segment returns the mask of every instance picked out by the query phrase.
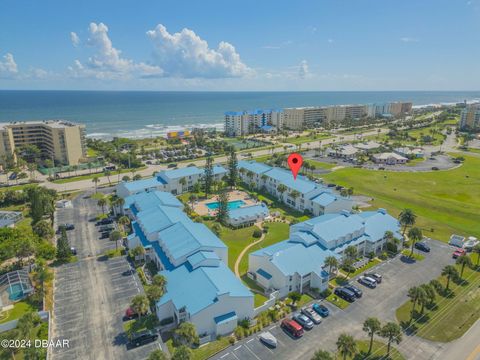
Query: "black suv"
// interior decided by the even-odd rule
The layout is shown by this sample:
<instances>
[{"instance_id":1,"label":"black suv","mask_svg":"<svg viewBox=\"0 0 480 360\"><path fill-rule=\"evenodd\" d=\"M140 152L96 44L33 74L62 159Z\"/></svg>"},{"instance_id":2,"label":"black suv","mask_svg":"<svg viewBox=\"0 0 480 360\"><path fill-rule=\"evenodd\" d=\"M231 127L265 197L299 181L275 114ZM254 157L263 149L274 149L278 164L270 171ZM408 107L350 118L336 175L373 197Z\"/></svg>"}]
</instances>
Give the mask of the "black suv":
<instances>
[{"instance_id":1,"label":"black suv","mask_svg":"<svg viewBox=\"0 0 480 360\"><path fill-rule=\"evenodd\" d=\"M348 284L349 285L344 285L344 288L351 291L353 294L354 292L355 297L360 298L362 297L363 293L360 289L352 285Z\"/></svg>"},{"instance_id":2,"label":"black suv","mask_svg":"<svg viewBox=\"0 0 480 360\"><path fill-rule=\"evenodd\" d=\"M426 243L422 242L416 242L418 243L414 243L416 244L414 245L416 249L426 252L430 252L430 248Z\"/></svg>"},{"instance_id":3,"label":"black suv","mask_svg":"<svg viewBox=\"0 0 480 360\"><path fill-rule=\"evenodd\" d=\"M149 330L144 330L146 331L136 332L138 333L133 333L130 338L130 342L131 346L137 347L157 340L158 338L158 334L154 332Z\"/></svg>"},{"instance_id":4,"label":"black suv","mask_svg":"<svg viewBox=\"0 0 480 360\"><path fill-rule=\"evenodd\" d=\"M349 302L354 302L356 298L355 294L351 291L343 287L339 287L335 289L334 294L343 299Z\"/></svg>"}]
</instances>

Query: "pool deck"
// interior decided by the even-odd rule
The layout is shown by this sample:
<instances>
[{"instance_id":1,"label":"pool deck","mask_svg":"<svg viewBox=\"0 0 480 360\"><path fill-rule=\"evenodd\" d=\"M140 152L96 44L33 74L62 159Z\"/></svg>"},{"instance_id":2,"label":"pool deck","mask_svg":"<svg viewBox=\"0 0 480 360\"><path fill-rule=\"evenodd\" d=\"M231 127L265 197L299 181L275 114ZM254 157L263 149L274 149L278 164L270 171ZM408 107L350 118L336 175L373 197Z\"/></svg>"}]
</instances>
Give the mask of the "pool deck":
<instances>
[{"instance_id":1,"label":"pool deck","mask_svg":"<svg viewBox=\"0 0 480 360\"><path fill-rule=\"evenodd\" d=\"M218 196L215 196L209 199L196 202L193 205L193 209L197 214L202 216L205 215L215 215L217 209L209 209L205 204L218 201ZM242 191L238 191L234 190L229 192L229 202L237 200L241 200L245 202L244 206L253 205L257 203L250 198L248 194Z\"/></svg>"}]
</instances>

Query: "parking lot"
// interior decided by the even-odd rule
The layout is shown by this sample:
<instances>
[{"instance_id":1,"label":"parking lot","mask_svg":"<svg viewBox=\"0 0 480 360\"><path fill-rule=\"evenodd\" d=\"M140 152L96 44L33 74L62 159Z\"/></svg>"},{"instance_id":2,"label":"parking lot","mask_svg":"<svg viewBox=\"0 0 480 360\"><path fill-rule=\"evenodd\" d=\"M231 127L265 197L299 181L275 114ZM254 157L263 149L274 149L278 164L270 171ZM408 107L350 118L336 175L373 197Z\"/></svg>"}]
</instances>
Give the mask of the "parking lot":
<instances>
[{"instance_id":1,"label":"parking lot","mask_svg":"<svg viewBox=\"0 0 480 360\"><path fill-rule=\"evenodd\" d=\"M81 196L73 201L73 208L60 209L57 213L57 223L75 223L75 229L67 232L70 244L77 249L78 262L62 265L56 269L56 274L54 296L53 339L66 339L70 341L69 348L56 348L52 353L53 359L145 359L152 350L165 345L156 342L133 349L127 349L127 338L123 330L123 315L133 296L143 292L143 288L137 275L124 256L110 259L100 256L108 249L115 248L115 243L105 239L99 240L99 230L92 220L98 212L95 201Z\"/></svg>"},{"instance_id":2,"label":"parking lot","mask_svg":"<svg viewBox=\"0 0 480 360\"><path fill-rule=\"evenodd\" d=\"M342 310L327 302L322 302L330 311L329 317L323 319L322 323L314 326L312 330L308 331L299 339L293 339L279 327L279 323L273 324L265 329L271 332L278 340L278 348L271 349L260 343L257 334L239 342L216 355L213 359L232 360L249 359L253 360L276 359L310 359L316 350L322 349L335 352L335 343L340 333L346 332L358 339L366 339L366 335L362 330L363 321L368 317L375 316L383 322L395 320L395 310L408 299L406 295L410 287L426 282L439 275L445 264L453 263L452 255L452 248L445 244L435 241L428 241L432 250L422 262L410 263L399 257L381 263L374 270L383 275L383 281L374 289L370 289L358 283L356 279L352 279L352 283L363 291L363 297L358 299L347 308ZM404 340L397 348L409 359L435 359L440 345L423 341L418 338L410 336L404 336Z\"/></svg>"}]
</instances>

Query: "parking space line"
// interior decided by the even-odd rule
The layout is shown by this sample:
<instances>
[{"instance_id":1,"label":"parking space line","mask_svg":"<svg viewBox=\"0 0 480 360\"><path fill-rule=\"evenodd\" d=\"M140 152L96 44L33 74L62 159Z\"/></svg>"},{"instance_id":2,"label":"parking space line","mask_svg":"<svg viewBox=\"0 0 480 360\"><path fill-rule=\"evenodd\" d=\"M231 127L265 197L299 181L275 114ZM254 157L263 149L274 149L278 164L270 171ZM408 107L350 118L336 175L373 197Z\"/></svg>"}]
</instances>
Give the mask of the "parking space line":
<instances>
[{"instance_id":1,"label":"parking space line","mask_svg":"<svg viewBox=\"0 0 480 360\"><path fill-rule=\"evenodd\" d=\"M254 340L254 338L251 339L246 342L247 344Z\"/></svg>"},{"instance_id":2,"label":"parking space line","mask_svg":"<svg viewBox=\"0 0 480 360\"><path fill-rule=\"evenodd\" d=\"M245 347L256 359L261 360L248 346L245 346Z\"/></svg>"},{"instance_id":3,"label":"parking space line","mask_svg":"<svg viewBox=\"0 0 480 360\"><path fill-rule=\"evenodd\" d=\"M278 326L276 325L272 326L268 329L271 330L272 330L276 328Z\"/></svg>"},{"instance_id":4,"label":"parking space line","mask_svg":"<svg viewBox=\"0 0 480 360\"><path fill-rule=\"evenodd\" d=\"M229 355L231 353L227 353L223 355L219 358L223 358Z\"/></svg>"},{"instance_id":5,"label":"parking space line","mask_svg":"<svg viewBox=\"0 0 480 360\"><path fill-rule=\"evenodd\" d=\"M235 351L241 348L243 346L241 345L239 346L235 348L234 347L234 351Z\"/></svg>"}]
</instances>

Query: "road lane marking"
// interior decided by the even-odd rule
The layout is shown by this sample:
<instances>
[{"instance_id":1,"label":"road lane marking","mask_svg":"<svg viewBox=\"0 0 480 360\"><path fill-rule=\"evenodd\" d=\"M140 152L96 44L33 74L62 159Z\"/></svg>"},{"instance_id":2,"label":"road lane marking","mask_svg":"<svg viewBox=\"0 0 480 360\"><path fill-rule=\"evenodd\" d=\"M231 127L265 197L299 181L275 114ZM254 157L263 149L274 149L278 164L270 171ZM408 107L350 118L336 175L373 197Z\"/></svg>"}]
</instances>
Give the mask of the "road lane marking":
<instances>
[{"instance_id":1,"label":"road lane marking","mask_svg":"<svg viewBox=\"0 0 480 360\"><path fill-rule=\"evenodd\" d=\"M477 354L478 356L480 353L480 345L478 345L470 354L466 359L467 360L473 360L477 358Z\"/></svg>"},{"instance_id":2,"label":"road lane marking","mask_svg":"<svg viewBox=\"0 0 480 360\"><path fill-rule=\"evenodd\" d=\"M239 346L235 348L234 347L234 351L235 351L241 348L243 346L241 345Z\"/></svg>"}]
</instances>

